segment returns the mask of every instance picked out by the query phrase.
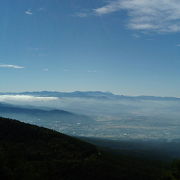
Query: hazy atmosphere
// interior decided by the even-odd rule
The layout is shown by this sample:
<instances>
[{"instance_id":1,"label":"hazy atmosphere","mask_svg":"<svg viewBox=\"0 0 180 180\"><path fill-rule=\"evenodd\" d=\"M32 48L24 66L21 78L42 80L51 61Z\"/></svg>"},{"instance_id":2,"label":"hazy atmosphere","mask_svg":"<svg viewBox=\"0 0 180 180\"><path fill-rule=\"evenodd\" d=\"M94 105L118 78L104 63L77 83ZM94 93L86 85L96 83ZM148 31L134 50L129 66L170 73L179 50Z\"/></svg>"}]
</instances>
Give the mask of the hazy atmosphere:
<instances>
[{"instance_id":1,"label":"hazy atmosphere","mask_svg":"<svg viewBox=\"0 0 180 180\"><path fill-rule=\"evenodd\" d=\"M50 113L44 117L33 113L21 113L17 110L12 112L1 109L0 115L6 117L17 118L22 121L40 125L50 128L72 135L90 137L96 137L116 139L125 139L158 140L174 141L180 139L180 134L179 129L180 125L179 121L180 117L180 98L174 98L142 96L137 97L127 96L120 96L109 93L97 92L74 92L70 93L50 92L35 92L33 93L28 93L0 95L0 102L12 104L17 108L21 108L46 110L63 110L68 112L72 112L78 115L85 115L84 120L82 118L78 118L74 121L66 120L66 123L62 123L61 119L57 114L52 116Z\"/></svg>"},{"instance_id":2,"label":"hazy atmosphere","mask_svg":"<svg viewBox=\"0 0 180 180\"><path fill-rule=\"evenodd\" d=\"M180 180L180 0L0 0L0 179L8 180L100 180Z\"/></svg>"}]
</instances>

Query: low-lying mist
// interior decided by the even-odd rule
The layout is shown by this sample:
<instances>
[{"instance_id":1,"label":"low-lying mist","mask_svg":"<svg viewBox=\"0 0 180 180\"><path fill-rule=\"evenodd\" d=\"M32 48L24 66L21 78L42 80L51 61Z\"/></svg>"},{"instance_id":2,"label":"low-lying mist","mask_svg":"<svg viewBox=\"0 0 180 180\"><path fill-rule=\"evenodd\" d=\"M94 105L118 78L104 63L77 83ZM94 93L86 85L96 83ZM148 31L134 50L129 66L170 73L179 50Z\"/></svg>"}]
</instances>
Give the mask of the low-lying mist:
<instances>
[{"instance_id":1,"label":"low-lying mist","mask_svg":"<svg viewBox=\"0 0 180 180\"><path fill-rule=\"evenodd\" d=\"M81 128L87 128L82 131L73 131L73 135L95 137L104 137L114 139L162 139L171 140L180 139L180 130L179 132L180 124L180 101L174 100L155 100L133 99L111 99L76 97L47 97L24 95L0 95L0 102L13 104L29 108L34 107L41 109L58 109L89 116L94 120L89 129L88 125ZM66 133L71 134L73 127L69 127L63 132Z\"/></svg>"}]
</instances>

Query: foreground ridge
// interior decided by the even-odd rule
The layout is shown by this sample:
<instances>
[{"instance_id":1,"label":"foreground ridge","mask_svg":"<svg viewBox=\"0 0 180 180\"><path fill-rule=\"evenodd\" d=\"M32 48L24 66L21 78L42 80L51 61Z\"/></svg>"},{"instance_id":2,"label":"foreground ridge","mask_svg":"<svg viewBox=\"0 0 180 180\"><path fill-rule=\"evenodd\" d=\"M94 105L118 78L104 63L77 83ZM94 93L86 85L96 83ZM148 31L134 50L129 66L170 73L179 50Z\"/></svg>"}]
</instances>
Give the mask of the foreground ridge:
<instances>
[{"instance_id":1,"label":"foreground ridge","mask_svg":"<svg viewBox=\"0 0 180 180\"><path fill-rule=\"evenodd\" d=\"M0 179L6 180L7 179L17 180L24 179L45 179L62 180L79 179L77 180L86 179L121 179L125 180L136 179L141 180L145 179L150 180L163 179L166 177L170 178L173 173L166 173L166 169L160 164L153 162L127 157L114 155L111 153L100 150L95 146L72 137L59 133L55 131L9 119L0 118ZM176 176L172 177L175 179Z\"/></svg>"}]
</instances>

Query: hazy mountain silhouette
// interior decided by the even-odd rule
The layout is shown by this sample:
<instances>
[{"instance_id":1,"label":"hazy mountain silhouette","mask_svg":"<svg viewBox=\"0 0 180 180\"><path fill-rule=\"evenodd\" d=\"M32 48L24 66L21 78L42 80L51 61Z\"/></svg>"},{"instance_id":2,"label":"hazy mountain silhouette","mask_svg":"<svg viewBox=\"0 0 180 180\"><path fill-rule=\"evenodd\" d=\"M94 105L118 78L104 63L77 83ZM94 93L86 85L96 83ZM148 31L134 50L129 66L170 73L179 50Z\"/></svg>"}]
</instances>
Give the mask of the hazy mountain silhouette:
<instances>
[{"instance_id":1,"label":"hazy mountain silhouette","mask_svg":"<svg viewBox=\"0 0 180 180\"><path fill-rule=\"evenodd\" d=\"M70 126L71 124L76 125L76 124L81 125L91 124L95 121L94 120L87 116L73 113L67 111L54 109L52 110L37 109L37 107L25 107L14 105L12 105L4 103L0 103L0 116L1 116L9 118L18 119L24 122L32 123L35 124L55 129L54 126L58 127L62 127L68 125Z\"/></svg>"},{"instance_id":2,"label":"hazy mountain silhouette","mask_svg":"<svg viewBox=\"0 0 180 180\"><path fill-rule=\"evenodd\" d=\"M174 97L168 97L150 96L132 96L116 95L110 92L92 91L84 91L66 92L48 91L38 91L36 92L30 92L12 93L0 93L0 95L28 95L48 97L70 97L87 98L105 99L117 100L115 99L130 100L150 100L167 101L180 101L180 98Z\"/></svg>"}]
</instances>

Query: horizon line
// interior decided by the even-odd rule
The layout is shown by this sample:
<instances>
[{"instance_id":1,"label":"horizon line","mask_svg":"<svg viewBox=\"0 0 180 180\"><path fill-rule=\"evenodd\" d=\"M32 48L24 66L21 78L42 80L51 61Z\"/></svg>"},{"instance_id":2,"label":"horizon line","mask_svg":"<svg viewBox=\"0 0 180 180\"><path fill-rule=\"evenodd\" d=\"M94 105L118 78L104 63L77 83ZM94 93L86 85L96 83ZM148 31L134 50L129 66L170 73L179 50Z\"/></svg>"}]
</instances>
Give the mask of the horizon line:
<instances>
[{"instance_id":1,"label":"horizon line","mask_svg":"<svg viewBox=\"0 0 180 180\"><path fill-rule=\"evenodd\" d=\"M81 90L83 91L78 90L72 91L66 91L50 90L38 90L36 91L19 91L13 92L3 91L1 92L0 90L0 94L16 94L29 93L33 93L48 92L64 93L65 93L84 92L82 93L91 92L89 93L93 92L91 93L95 92L104 93L109 93L113 95L128 97L152 97L167 98L175 98L180 99L180 97L174 96L168 96L152 95L126 95L114 93L110 91L103 91L97 90L85 91Z\"/></svg>"}]
</instances>

